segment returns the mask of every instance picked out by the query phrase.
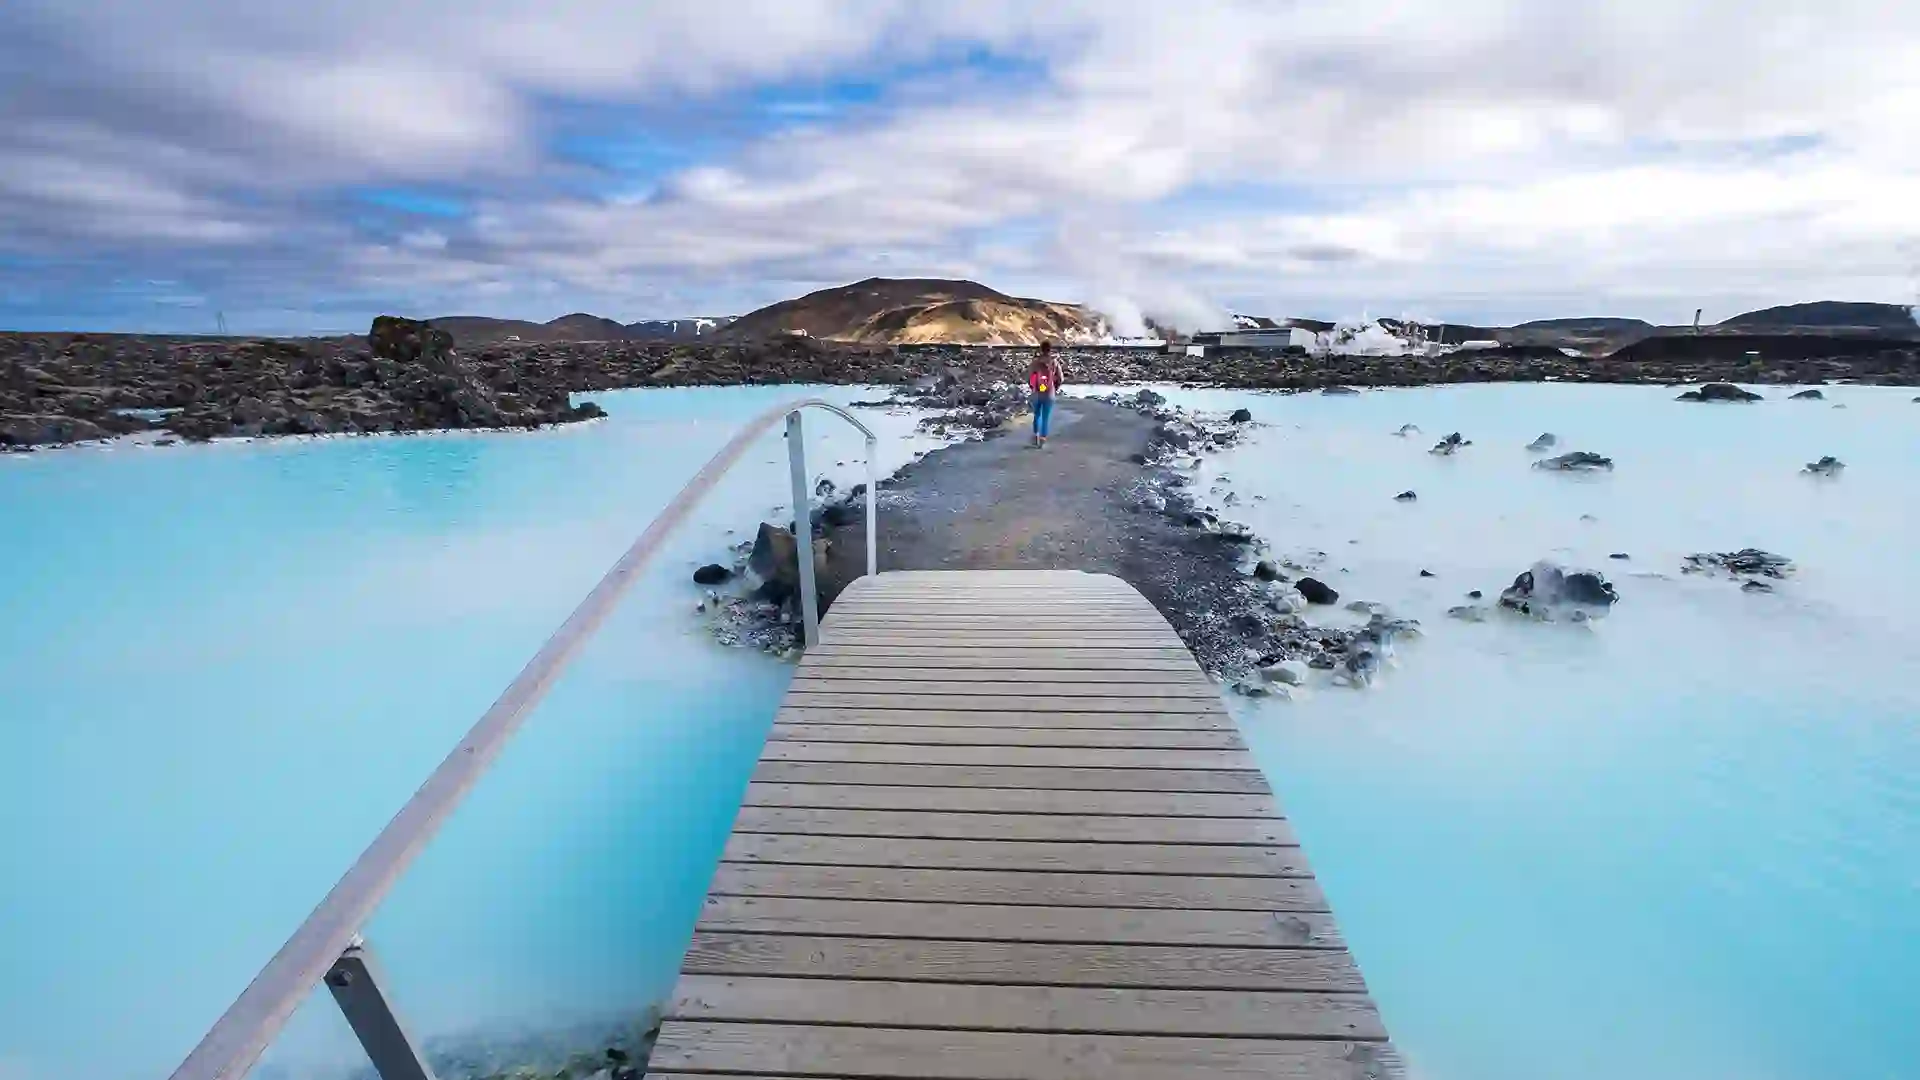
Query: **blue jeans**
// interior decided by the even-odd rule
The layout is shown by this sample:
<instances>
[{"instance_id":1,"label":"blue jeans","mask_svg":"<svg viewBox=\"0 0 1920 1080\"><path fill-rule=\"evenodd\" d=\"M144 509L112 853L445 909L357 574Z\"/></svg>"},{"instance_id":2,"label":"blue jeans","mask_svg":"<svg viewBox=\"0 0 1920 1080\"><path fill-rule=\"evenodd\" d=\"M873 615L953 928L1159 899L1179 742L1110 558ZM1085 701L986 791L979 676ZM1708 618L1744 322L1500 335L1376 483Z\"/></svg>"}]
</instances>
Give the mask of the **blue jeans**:
<instances>
[{"instance_id":1,"label":"blue jeans","mask_svg":"<svg viewBox=\"0 0 1920 1080\"><path fill-rule=\"evenodd\" d=\"M1033 400L1033 423L1034 435L1043 438L1048 436L1051 414L1053 409L1054 399L1052 394L1035 394Z\"/></svg>"}]
</instances>

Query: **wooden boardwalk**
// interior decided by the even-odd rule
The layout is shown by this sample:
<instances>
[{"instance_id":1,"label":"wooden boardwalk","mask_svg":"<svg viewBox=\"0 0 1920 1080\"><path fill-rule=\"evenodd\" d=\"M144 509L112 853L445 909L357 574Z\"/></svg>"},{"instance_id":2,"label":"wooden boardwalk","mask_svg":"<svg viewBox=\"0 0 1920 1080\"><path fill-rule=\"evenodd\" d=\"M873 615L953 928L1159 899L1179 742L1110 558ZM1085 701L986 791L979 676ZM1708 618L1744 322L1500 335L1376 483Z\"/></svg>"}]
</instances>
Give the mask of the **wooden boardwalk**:
<instances>
[{"instance_id":1,"label":"wooden boardwalk","mask_svg":"<svg viewBox=\"0 0 1920 1080\"><path fill-rule=\"evenodd\" d=\"M786 696L716 874L648 1070L651 1077L713 1076L973 1080L1201 1080L1208 1077L1387 1078L1403 1071L1296 841L1211 683L1158 611L1121 580L1069 571L892 572L860 580L840 597Z\"/></svg>"}]
</instances>

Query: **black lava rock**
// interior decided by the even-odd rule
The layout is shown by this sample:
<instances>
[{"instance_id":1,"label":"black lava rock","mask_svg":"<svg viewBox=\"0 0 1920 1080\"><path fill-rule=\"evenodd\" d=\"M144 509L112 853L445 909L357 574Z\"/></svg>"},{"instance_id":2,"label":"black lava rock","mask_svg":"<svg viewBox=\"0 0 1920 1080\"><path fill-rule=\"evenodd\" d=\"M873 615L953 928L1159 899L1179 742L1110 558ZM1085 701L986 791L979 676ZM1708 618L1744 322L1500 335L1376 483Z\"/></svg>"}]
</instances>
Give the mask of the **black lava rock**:
<instances>
[{"instance_id":1,"label":"black lava rock","mask_svg":"<svg viewBox=\"0 0 1920 1080\"><path fill-rule=\"evenodd\" d=\"M1313 578L1307 577L1296 582L1295 587L1309 604L1328 605L1336 603L1339 598L1339 593L1328 585Z\"/></svg>"}]
</instances>

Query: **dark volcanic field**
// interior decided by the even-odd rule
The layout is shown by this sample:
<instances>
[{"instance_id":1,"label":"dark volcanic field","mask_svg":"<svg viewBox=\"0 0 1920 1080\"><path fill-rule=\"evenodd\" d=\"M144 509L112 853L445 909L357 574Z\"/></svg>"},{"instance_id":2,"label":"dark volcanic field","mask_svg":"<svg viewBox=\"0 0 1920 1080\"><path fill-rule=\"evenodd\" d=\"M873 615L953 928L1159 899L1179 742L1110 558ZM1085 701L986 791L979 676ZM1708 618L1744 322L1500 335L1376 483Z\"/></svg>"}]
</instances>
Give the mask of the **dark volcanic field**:
<instances>
[{"instance_id":1,"label":"dark volcanic field","mask_svg":"<svg viewBox=\"0 0 1920 1080\"><path fill-rule=\"evenodd\" d=\"M692 345L624 341L492 344L464 350L443 332L404 320L384 320L385 337L265 340L72 334L0 334L0 449L21 449L156 429L177 438L523 427L593 418L599 410L570 406L569 393L634 387L776 383L886 384L957 369L972 384L998 376L1018 381L1032 352L1023 348L849 346L793 336L753 343ZM1245 388L1308 389L1332 386L1412 386L1438 383L1548 380L1671 384L1713 381L1772 384L1844 381L1903 385L1920 383L1920 341L1865 336L1715 335L1646 338L1603 358L1572 357L1546 346L1510 346L1438 357L1307 356L1303 353L1211 350L1203 358L1139 348L1062 350L1069 379L1081 383L1163 382ZM124 410L170 410L162 416L135 416Z\"/></svg>"}]
</instances>

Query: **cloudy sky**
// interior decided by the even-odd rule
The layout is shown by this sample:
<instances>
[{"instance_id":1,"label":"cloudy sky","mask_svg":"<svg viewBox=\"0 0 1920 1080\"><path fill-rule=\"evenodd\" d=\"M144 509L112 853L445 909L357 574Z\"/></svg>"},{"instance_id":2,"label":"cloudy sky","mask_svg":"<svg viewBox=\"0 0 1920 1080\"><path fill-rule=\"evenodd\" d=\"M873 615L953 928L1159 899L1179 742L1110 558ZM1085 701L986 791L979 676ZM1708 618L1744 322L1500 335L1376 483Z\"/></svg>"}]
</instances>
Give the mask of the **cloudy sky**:
<instances>
[{"instance_id":1,"label":"cloudy sky","mask_svg":"<svg viewBox=\"0 0 1920 1080\"><path fill-rule=\"evenodd\" d=\"M323 5L231 0L13 0L0 7L0 328L210 330L220 312L237 333L360 329L375 311L549 318L580 309L623 319L728 313L863 276L968 276L1009 291L1201 322L1225 308L1269 314L1414 314L1486 321L1607 312L1683 322L1704 305L1710 320L1763 304L1825 298L1913 302L1920 261L1920 4L1870 0L1166 0L333 0Z\"/></svg>"}]
</instances>

